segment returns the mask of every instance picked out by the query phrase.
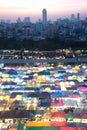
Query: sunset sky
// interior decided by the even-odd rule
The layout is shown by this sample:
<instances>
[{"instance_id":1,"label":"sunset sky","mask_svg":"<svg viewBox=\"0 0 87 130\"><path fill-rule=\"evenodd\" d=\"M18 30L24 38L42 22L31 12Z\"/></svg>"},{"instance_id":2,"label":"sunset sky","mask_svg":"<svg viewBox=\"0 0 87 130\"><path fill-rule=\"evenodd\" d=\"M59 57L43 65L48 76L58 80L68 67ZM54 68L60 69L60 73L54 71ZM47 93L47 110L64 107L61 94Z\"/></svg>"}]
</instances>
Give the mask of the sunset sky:
<instances>
[{"instance_id":1,"label":"sunset sky","mask_svg":"<svg viewBox=\"0 0 87 130\"><path fill-rule=\"evenodd\" d=\"M42 19L41 14L42 16L42 9L45 8L47 9L48 19L54 20L60 17L71 17L69 16L73 13L75 14L79 12L83 18L84 17L87 16L87 0L0 0L0 19L11 19L12 21L16 20L19 16L22 20L25 17L29 16L31 19L31 21L37 21L39 18Z\"/></svg>"}]
</instances>

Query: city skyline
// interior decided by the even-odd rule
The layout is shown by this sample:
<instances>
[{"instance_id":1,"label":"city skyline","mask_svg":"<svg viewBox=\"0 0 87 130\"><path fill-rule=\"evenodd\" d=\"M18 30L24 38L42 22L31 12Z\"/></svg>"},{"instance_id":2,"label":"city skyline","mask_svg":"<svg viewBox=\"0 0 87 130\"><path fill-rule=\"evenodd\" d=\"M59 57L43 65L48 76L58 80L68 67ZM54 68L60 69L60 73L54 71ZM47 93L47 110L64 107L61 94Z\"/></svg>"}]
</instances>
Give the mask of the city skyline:
<instances>
[{"instance_id":1,"label":"city skyline","mask_svg":"<svg viewBox=\"0 0 87 130\"><path fill-rule=\"evenodd\" d=\"M69 17L72 15L70 14L75 14L80 13L82 18L86 17L87 15L86 16L87 6L87 0L60 0L62 1L58 0L43 0L45 1L41 0L37 0L35 3L35 0L29 1L31 0L14 0L16 1L8 0L9 1L4 0L2 1L0 0L0 19L10 19L11 21L15 21L19 16L22 20L25 17L29 16L31 19L31 21L35 22L39 19L42 19L42 11L44 7L47 11L48 15L48 19L52 20L53 21L57 19L57 18L64 17Z\"/></svg>"}]
</instances>

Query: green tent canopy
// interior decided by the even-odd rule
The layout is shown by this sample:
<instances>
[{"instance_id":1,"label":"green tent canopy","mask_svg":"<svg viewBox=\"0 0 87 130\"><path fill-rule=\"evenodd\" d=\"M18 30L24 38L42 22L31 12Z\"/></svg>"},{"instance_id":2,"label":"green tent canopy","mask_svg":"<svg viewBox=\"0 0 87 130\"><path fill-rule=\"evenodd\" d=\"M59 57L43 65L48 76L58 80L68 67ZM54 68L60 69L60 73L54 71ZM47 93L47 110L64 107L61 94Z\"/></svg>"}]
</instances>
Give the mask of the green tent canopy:
<instances>
[{"instance_id":1,"label":"green tent canopy","mask_svg":"<svg viewBox=\"0 0 87 130\"><path fill-rule=\"evenodd\" d=\"M66 117L67 120L73 120L74 116L71 114L67 114Z\"/></svg>"},{"instance_id":2,"label":"green tent canopy","mask_svg":"<svg viewBox=\"0 0 87 130\"><path fill-rule=\"evenodd\" d=\"M26 126L25 123L22 123L18 124L18 130L26 130Z\"/></svg>"},{"instance_id":3,"label":"green tent canopy","mask_svg":"<svg viewBox=\"0 0 87 130\"><path fill-rule=\"evenodd\" d=\"M60 128L58 127L27 127L26 130L60 130Z\"/></svg>"}]
</instances>

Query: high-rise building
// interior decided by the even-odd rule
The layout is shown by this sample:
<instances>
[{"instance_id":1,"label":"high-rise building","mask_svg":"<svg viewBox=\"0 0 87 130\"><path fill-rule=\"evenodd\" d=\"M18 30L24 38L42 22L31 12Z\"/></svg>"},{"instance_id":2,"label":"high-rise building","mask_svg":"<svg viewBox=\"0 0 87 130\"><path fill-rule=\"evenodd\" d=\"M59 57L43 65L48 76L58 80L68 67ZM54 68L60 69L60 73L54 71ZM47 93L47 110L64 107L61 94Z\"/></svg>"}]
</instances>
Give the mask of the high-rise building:
<instances>
[{"instance_id":1,"label":"high-rise building","mask_svg":"<svg viewBox=\"0 0 87 130\"><path fill-rule=\"evenodd\" d=\"M1 19L1 22L2 24L6 22L5 21L4 19Z\"/></svg>"},{"instance_id":2,"label":"high-rise building","mask_svg":"<svg viewBox=\"0 0 87 130\"><path fill-rule=\"evenodd\" d=\"M21 18L19 16L18 19L15 21L20 24L21 22Z\"/></svg>"},{"instance_id":3,"label":"high-rise building","mask_svg":"<svg viewBox=\"0 0 87 130\"><path fill-rule=\"evenodd\" d=\"M36 22L36 28L35 28L37 33L41 33L42 29L42 22L39 18L38 22Z\"/></svg>"},{"instance_id":4,"label":"high-rise building","mask_svg":"<svg viewBox=\"0 0 87 130\"><path fill-rule=\"evenodd\" d=\"M43 25L46 25L47 23L47 11L48 10L44 9L42 11L42 19Z\"/></svg>"},{"instance_id":5,"label":"high-rise building","mask_svg":"<svg viewBox=\"0 0 87 130\"><path fill-rule=\"evenodd\" d=\"M25 17L23 21L23 23L27 24L25 25L30 24L30 17Z\"/></svg>"},{"instance_id":6,"label":"high-rise building","mask_svg":"<svg viewBox=\"0 0 87 130\"><path fill-rule=\"evenodd\" d=\"M7 18L6 23L10 24L12 22L8 19Z\"/></svg>"},{"instance_id":7,"label":"high-rise building","mask_svg":"<svg viewBox=\"0 0 87 130\"><path fill-rule=\"evenodd\" d=\"M80 20L80 13L77 13L77 26L79 29L82 25L82 22Z\"/></svg>"},{"instance_id":8,"label":"high-rise building","mask_svg":"<svg viewBox=\"0 0 87 130\"><path fill-rule=\"evenodd\" d=\"M75 22L75 16L76 15L72 14L70 20L73 22Z\"/></svg>"},{"instance_id":9,"label":"high-rise building","mask_svg":"<svg viewBox=\"0 0 87 130\"><path fill-rule=\"evenodd\" d=\"M85 17L85 22L87 22L87 17Z\"/></svg>"},{"instance_id":10,"label":"high-rise building","mask_svg":"<svg viewBox=\"0 0 87 130\"><path fill-rule=\"evenodd\" d=\"M80 21L80 13L77 13L77 21Z\"/></svg>"}]
</instances>

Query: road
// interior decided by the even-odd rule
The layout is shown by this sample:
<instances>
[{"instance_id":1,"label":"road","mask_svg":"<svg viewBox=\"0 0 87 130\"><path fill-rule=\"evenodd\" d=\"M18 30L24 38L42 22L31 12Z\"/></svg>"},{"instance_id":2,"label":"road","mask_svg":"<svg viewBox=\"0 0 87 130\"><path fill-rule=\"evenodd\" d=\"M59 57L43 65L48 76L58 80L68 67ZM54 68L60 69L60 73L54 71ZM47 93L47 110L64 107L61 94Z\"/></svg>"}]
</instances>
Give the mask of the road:
<instances>
[{"instance_id":1,"label":"road","mask_svg":"<svg viewBox=\"0 0 87 130\"><path fill-rule=\"evenodd\" d=\"M46 63L44 62L53 63L63 62L68 63L87 63L87 58L67 58L63 59L25 59L27 60L23 59L10 59L0 60L0 63L9 64L14 64L19 63L17 64L21 63L19 64L26 63L33 63L31 64L38 63Z\"/></svg>"}]
</instances>

